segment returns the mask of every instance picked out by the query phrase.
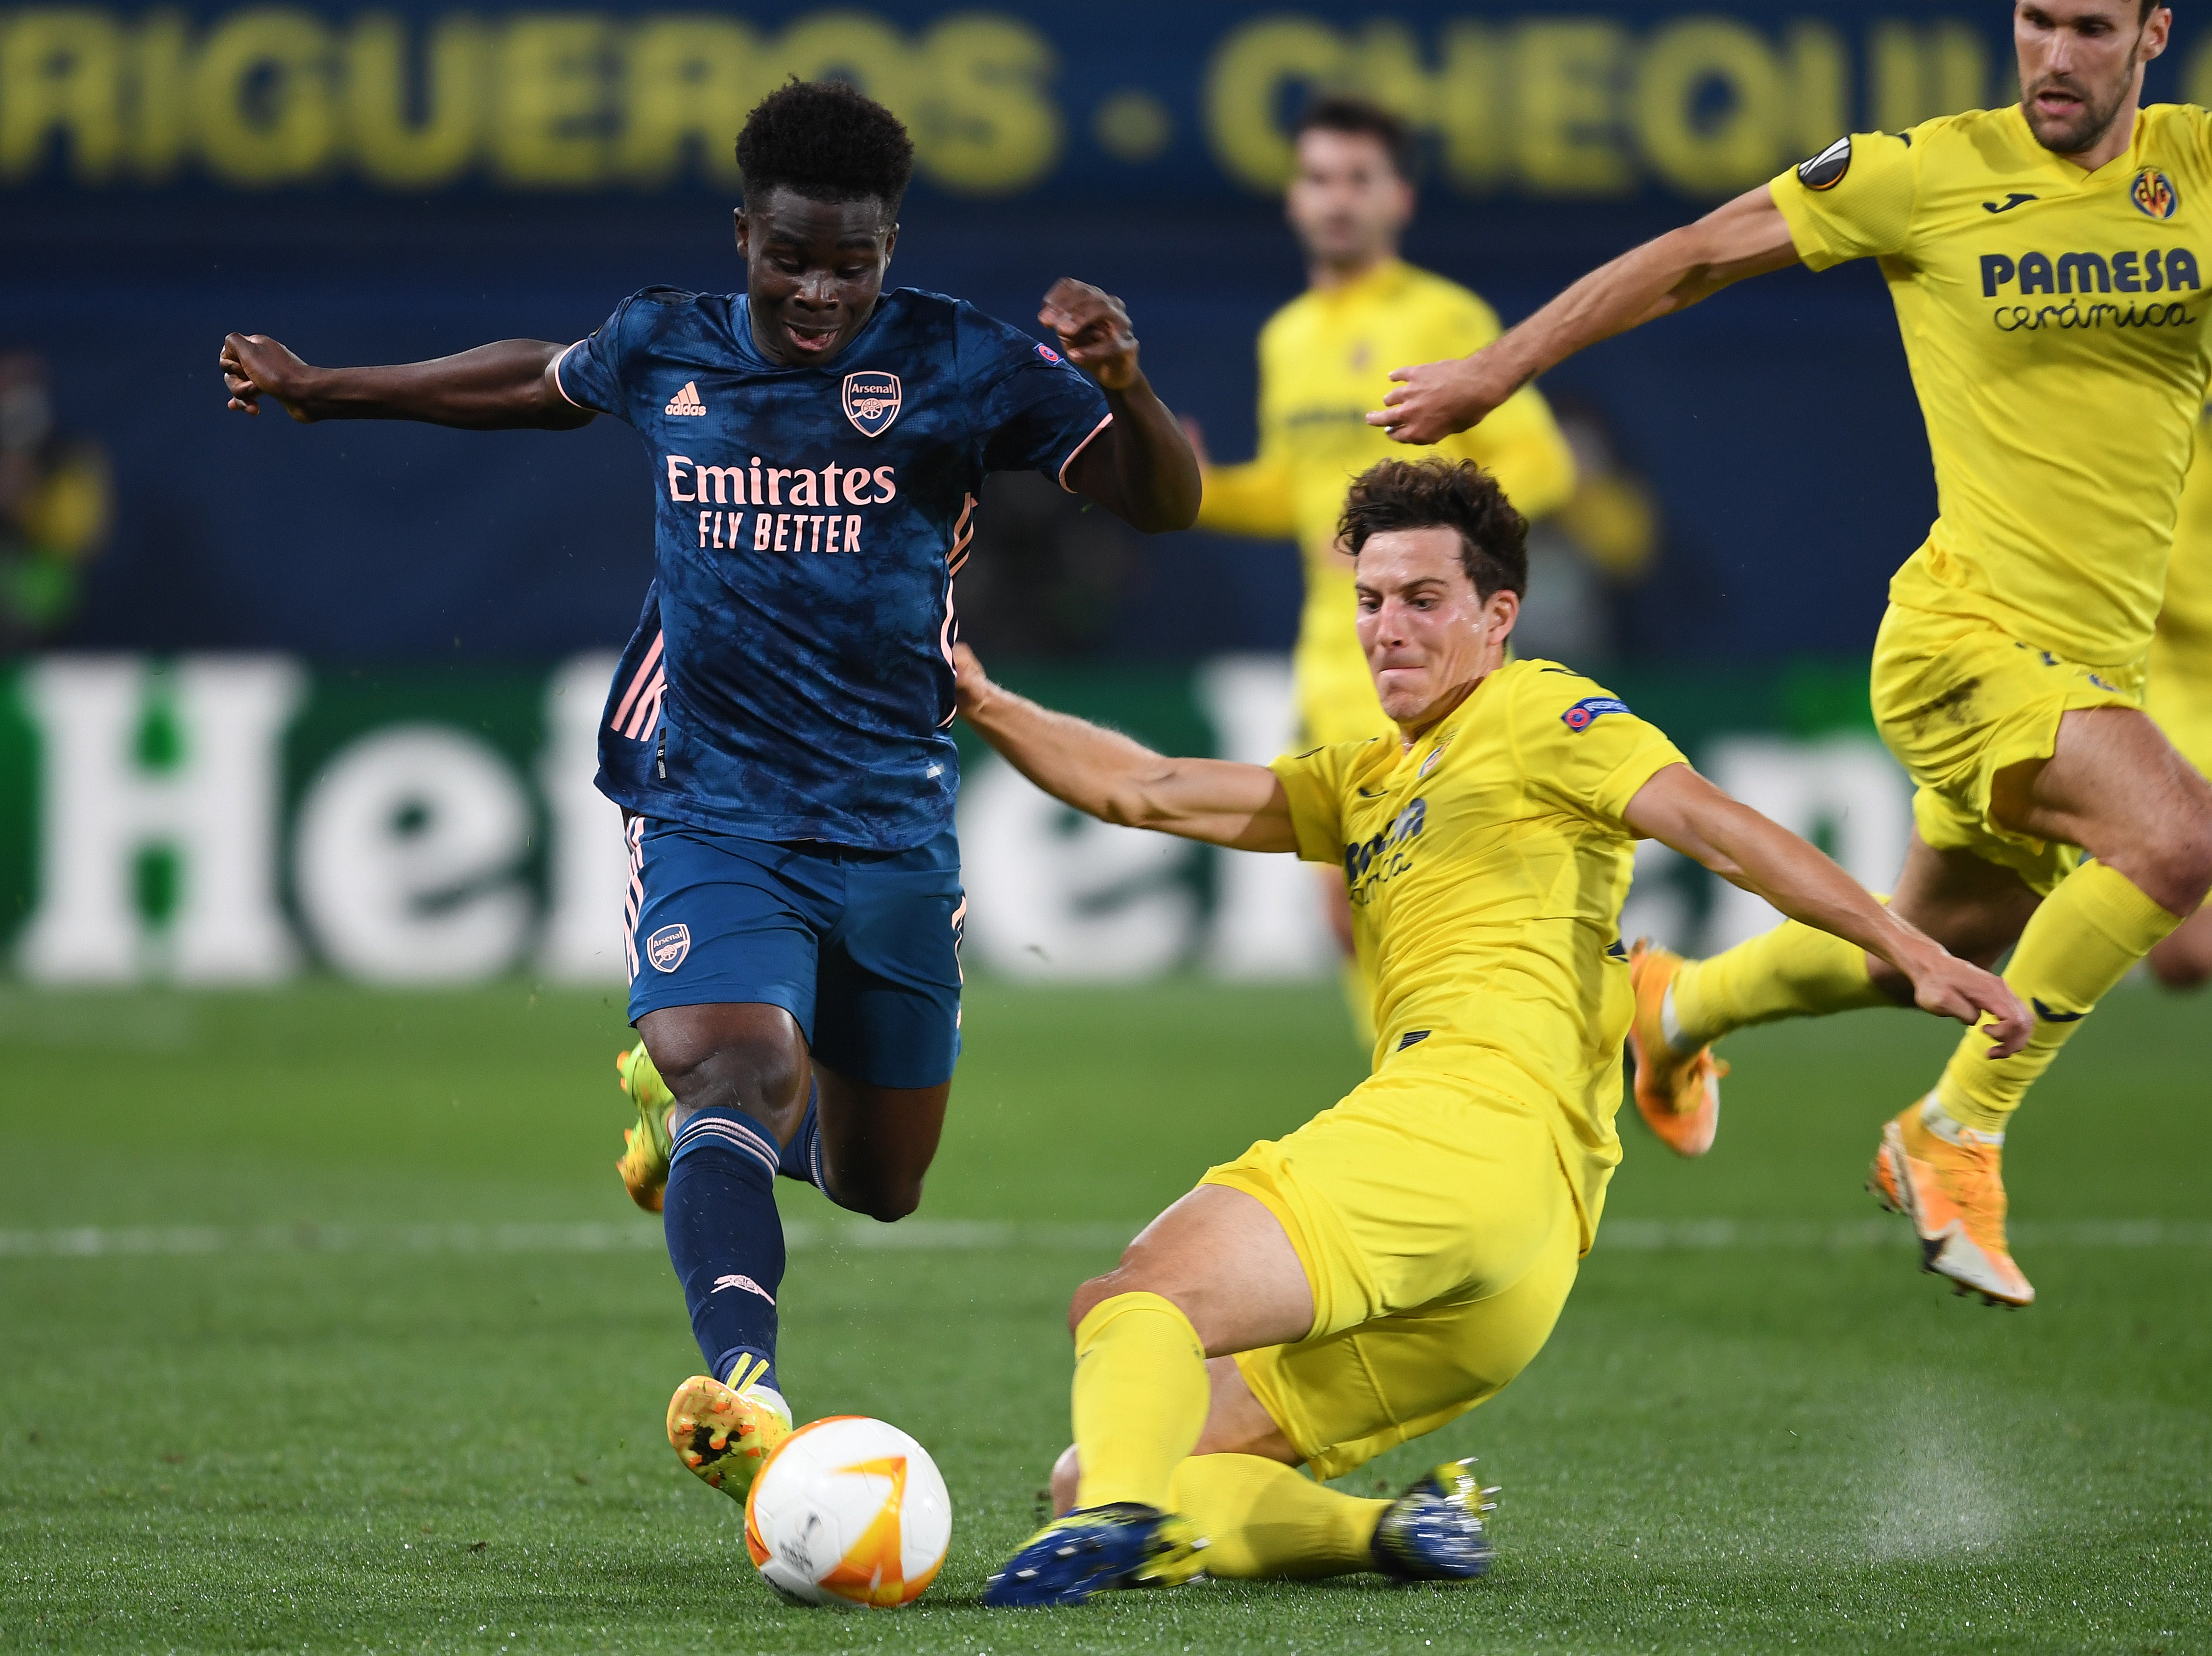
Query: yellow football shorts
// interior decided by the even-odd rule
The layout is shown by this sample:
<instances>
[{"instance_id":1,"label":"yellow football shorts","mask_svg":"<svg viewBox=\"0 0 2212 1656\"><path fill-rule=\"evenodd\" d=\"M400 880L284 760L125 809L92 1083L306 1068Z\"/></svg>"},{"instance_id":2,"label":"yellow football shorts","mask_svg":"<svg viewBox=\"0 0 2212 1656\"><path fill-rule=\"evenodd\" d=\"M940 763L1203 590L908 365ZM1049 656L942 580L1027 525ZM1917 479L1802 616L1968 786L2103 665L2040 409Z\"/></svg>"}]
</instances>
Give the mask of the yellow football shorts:
<instances>
[{"instance_id":1,"label":"yellow football shorts","mask_svg":"<svg viewBox=\"0 0 2212 1656\"><path fill-rule=\"evenodd\" d=\"M2181 647L2163 636L2154 638L2149 658L2148 682L2144 708L2183 757L2202 773L2212 777L2212 649Z\"/></svg>"},{"instance_id":2,"label":"yellow football shorts","mask_svg":"<svg viewBox=\"0 0 2212 1656\"><path fill-rule=\"evenodd\" d=\"M1870 697L1881 738L1914 782L1913 819L1921 837L1933 849L1960 849L2017 873L2032 889L2046 896L2081 859L2078 848L2020 835L2000 825L1990 813L1994 777L2014 765L2051 757L2064 712L2097 707L2142 707L2145 677L2143 663L2118 667L2082 666L2012 637L1989 623L1892 605L1877 635Z\"/></svg>"},{"instance_id":3,"label":"yellow football shorts","mask_svg":"<svg viewBox=\"0 0 2212 1656\"><path fill-rule=\"evenodd\" d=\"M1342 1101L1283 1139L1258 1143L1237 1160L1209 1170L1201 1183L1239 1190L1264 1203L1284 1227L1304 1267L1316 1301L1315 1326L1302 1342L1240 1354L1237 1361L1252 1392L1322 1479L1340 1476L1398 1445L1431 1432L1495 1394L1526 1367L1550 1336L1577 1274L1583 1229L1575 1202L1542 1111L1484 1083L1486 1063L1480 1050L1437 1038L1393 1056Z\"/></svg>"}]
</instances>

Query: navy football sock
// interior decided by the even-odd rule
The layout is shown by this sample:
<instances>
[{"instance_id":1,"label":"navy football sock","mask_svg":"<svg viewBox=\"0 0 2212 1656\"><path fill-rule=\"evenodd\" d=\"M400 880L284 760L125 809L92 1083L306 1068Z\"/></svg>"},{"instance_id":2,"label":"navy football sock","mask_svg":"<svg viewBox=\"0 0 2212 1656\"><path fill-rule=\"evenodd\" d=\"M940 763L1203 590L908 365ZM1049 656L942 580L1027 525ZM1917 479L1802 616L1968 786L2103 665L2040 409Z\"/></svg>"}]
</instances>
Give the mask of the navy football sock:
<instances>
[{"instance_id":1,"label":"navy football sock","mask_svg":"<svg viewBox=\"0 0 2212 1656\"><path fill-rule=\"evenodd\" d=\"M779 1154L774 1136L755 1119L737 1109L714 1108L691 1115L674 1138L664 1202L665 1231L672 1263L684 1288L696 1336L714 1378L726 1382L741 1361L750 1372L743 1378L775 1386L776 1296L786 1268L786 1245L773 1191Z\"/></svg>"},{"instance_id":2,"label":"navy football sock","mask_svg":"<svg viewBox=\"0 0 2212 1656\"><path fill-rule=\"evenodd\" d=\"M810 1081L810 1093L805 1115L791 1142L781 1153L777 1169L781 1175L825 1189L821 1153L818 1121L819 1082Z\"/></svg>"},{"instance_id":3,"label":"navy football sock","mask_svg":"<svg viewBox=\"0 0 2212 1656\"><path fill-rule=\"evenodd\" d=\"M781 1175L815 1185L833 1202L851 1211L861 1211L843 1202L827 1184L819 1129L819 1083L811 1083L809 1103L801 1123L779 1160L778 1171Z\"/></svg>"}]
</instances>

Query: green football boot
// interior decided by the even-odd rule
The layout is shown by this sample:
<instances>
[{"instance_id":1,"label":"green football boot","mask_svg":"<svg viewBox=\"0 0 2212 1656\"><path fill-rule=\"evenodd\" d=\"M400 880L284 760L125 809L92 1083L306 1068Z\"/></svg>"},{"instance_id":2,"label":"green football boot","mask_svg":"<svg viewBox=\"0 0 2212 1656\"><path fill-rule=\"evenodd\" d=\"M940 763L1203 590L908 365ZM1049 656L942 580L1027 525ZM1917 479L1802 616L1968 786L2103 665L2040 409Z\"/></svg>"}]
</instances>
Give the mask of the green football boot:
<instances>
[{"instance_id":1,"label":"green football boot","mask_svg":"<svg viewBox=\"0 0 2212 1656\"><path fill-rule=\"evenodd\" d=\"M652 1213L660 1213L669 1171L672 1143L668 1121L674 1100L641 1042L617 1056L615 1060L621 1086L638 1111L638 1126L624 1129L625 1151L616 1165L628 1193L641 1209Z\"/></svg>"}]
</instances>

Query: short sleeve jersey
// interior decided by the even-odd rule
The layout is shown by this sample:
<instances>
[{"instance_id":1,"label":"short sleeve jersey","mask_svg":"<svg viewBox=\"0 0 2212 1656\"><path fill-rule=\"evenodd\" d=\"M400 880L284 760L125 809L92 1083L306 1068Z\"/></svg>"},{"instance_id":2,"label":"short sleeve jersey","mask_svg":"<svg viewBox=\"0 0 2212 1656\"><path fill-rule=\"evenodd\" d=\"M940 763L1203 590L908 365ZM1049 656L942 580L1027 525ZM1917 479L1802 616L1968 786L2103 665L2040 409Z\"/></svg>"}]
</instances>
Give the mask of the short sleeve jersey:
<instances>
[{"instance_id":1,"label":"short sleeve jersey","mask_svg":"<svg viewBox=\"0 0 2212 1656\"><path fill-rule=\"evenodd\" d=\"M1070 460L1111 419L1100 390L1051 349L955 300L907 289L885 293L865 328L831 363L790 367L766 359L753 342L744 297L647 289L625 300L597 332L568 349L556 364L561 391L575 405L627 421L648 448L656 516L656 579L612 688L600 732L599 788L619 804L645 814L746 837L896 851L922 843L950 827L958 776L952 739L953 579L969 551L983 476L992 470L1042 470L1063 480Z\"/></svg>"},{"instance_id":2,"label":"short sleeve jersey","mask_svg":"<svg viewBox=\"0 0 2212 1656\"><path fill-rule=\"evenodd\" d=\"M1505 665L1409 749L1387 739L1327 746L1273 763L1287 794L1301 858L1342 866L1359 955L1375 981L1378 1063L1402 1045L1441 1034L1488 1048L1486 1070L1514 1076L1524 1101L1550 1109L1556 1135L1591 1228L1620 1145L1613 1127L1631 1000L1618 921L1632 877L1634 836L1622 818L1635 794L1661 770L1686 760L1670 740L1594 682L1556 664L1532 658Z\"/></svg>"},{"instance_id":3,"label":"short sleeve jersey","mask_svg":"<svg viewBox=\"0 0 2212 1656\"><path fill-rule=\"evenodd\" d=\"M1863 256L1877 259L1890 289L1930 442L1940 512L1928 540L1892 581L1893 601L1938 612L1981 618L2028 642L2084 664L2124 667L2144 655L2160 604L2169 542L2208 371L2206 259L2212 252L2212 115L2192 106L2154 106L2140 111L2129 151L2092 173L2041 147L2016 106L1936 119L1901 134L1856 133L1774 180L1769 188L1802 259L1816 270Z\"/></svg>"}]
</instances>

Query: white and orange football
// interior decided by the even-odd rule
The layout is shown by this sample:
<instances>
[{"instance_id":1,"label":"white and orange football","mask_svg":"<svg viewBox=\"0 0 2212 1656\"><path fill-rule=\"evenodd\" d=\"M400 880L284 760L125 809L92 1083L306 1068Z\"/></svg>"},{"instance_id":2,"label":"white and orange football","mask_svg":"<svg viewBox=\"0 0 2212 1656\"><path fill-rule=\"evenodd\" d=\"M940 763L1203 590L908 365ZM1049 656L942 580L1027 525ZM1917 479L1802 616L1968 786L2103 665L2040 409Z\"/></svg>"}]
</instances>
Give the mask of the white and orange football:
<instances>
[{"instance_id":1,"label":"white and orange football","mask_svg":"<svg viewBox=\"0 0 2212 1656\"><path fill-rule=\"evenodd\" d=\"M853 1416L828 1417L798 1428L776 1449L751 1486L746 1503L745 1537L750 1556L767 1583L786 1599L799 1604L893 1609L917 1599L937 1575L949 1546L951 1513L944 1481L928 1453L909 1435L878 1419Z\"/></svg>"}]
</instances>

